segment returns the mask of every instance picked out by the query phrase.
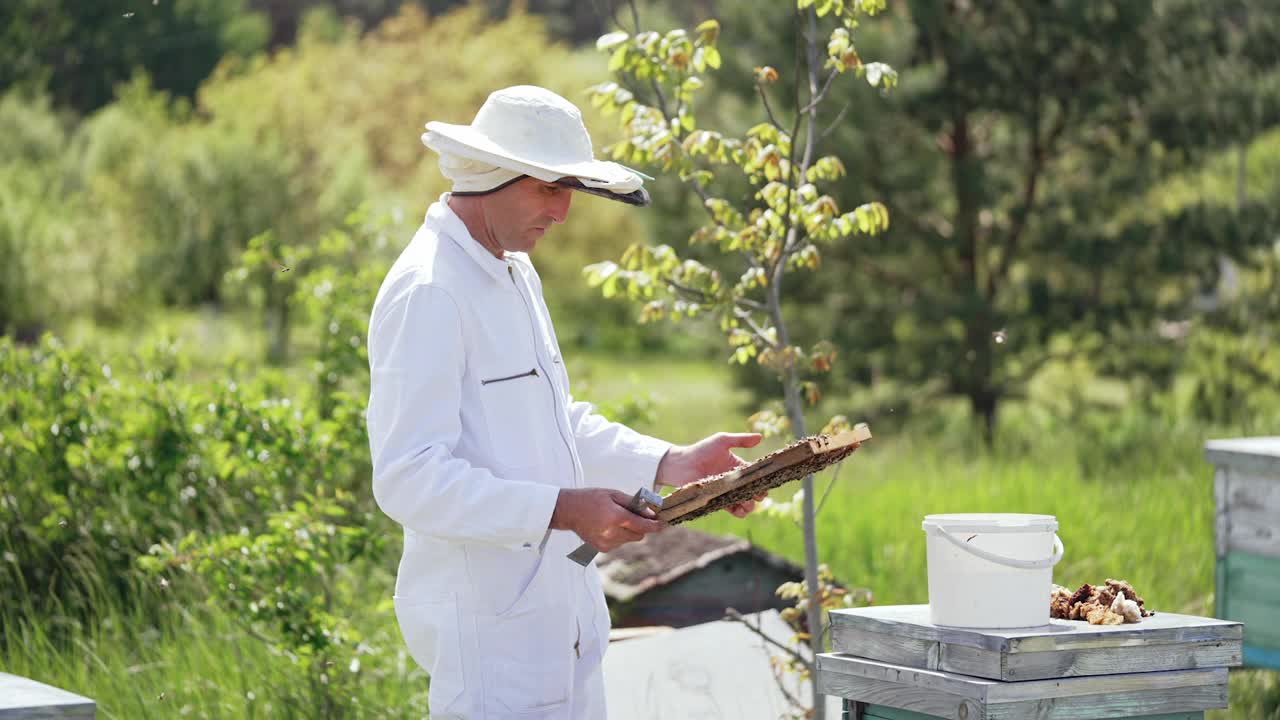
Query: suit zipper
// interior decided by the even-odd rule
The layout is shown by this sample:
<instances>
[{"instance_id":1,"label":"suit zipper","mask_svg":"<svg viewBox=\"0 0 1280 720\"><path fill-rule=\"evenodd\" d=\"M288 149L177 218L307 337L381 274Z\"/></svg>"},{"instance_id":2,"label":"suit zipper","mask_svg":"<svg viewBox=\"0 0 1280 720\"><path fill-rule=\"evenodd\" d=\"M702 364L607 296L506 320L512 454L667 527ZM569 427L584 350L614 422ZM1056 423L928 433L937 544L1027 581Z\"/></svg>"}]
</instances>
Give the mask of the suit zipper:
<instances>
[{"instance_id":1,"label":"suit zipper","mask_svg":"<svg viewBox=\"0 0 1280 720\"><path fill-rule=\"evenodd\" d=\"M541 361L536 351L537 333L537 325L530 302L524 295L514 277L514 268L508 263L507 267L510 280L525 306L531 330L535 336L535 360L541 368ZM578 483L576 465L573 461L574 456L573 449L565 435L558 417L555 425L569 453L571 471L574 475L575 487ZM559 414L559 401L555 391L554 385L548 373L547 379L551 386L554 406ZM546 370L542 368L544 375Z\"/></svg>"},{"instance_id":2,"label":"suit zipper","mask_svg":"<svg viewBox=\"0 0 1280 720\"><path fill-rule=\"evenodd\" d=\"M481 380L481 385L486 385L491 383L495 383L508 381L528 377L536 377L539 375L537 368L533 368L528 371L523 373L497 378Z\"/></svg>"}]
</instances>

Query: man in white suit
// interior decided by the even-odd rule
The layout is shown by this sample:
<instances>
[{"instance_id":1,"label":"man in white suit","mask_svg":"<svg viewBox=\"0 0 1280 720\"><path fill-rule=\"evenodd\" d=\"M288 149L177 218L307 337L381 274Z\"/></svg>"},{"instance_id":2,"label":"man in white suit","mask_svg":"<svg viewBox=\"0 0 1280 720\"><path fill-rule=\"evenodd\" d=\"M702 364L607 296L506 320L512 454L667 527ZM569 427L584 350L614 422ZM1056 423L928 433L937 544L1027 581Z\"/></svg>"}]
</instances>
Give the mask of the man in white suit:
<instances>
[{"instance_id":1,"label":"man in white suit","mask_svg":"<svg viewBox=\"0 0 1280 720\"><path fill-rule=\"evenodd\" d=\"M641 207L649 202L640 175L618 164L596 160L578 108L542 87L518 86L492 93L469 126L430 122L422 141L439 154L441 170L454 187L429 208L424 223L387 275L373 308L368 345L372 382L368 413L375 497L382 510L404 527L404 549L396 583L395 606L402 633L413 658L430 673L429 704L432 718L525 718L598 720L605 717L601 664L611 624L595 565L580 567L565 556L582 541L606 552L664 527L650 512L638 516L624 507L639 487L678 486L743 464L730 449L757 445L759 435L719 433L691 446L675 446L607 420L570 395L569 381L536 272L527 254L552 225L566 221L573 192L587 192ZM740 517L753 509L747 502L731 510Z\"/></svg>"}]
</instances>

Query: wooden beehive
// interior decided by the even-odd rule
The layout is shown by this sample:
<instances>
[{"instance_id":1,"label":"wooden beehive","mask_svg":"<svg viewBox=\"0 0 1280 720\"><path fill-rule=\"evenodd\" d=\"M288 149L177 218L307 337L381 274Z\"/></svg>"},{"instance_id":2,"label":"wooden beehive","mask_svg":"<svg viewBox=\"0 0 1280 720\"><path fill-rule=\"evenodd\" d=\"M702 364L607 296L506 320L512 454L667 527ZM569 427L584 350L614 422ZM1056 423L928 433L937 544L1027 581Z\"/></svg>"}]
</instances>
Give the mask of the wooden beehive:
<instances>
[{"instance_id":1,"label":"wooden beehive","mask_svg":"<svg viewBox=\"0 0 1280 720\"><path fill-rule=\"evenodd\" d=\"M1041 627L1014 629L972 629L941 627L930 623L928 605L870 607L831 612L833 653L819 655L817 677L821 692L845 698L850 717L859 720L1013 720L1083 720L1091 718L1127 718L1147 720L1202 720L1206 711L1228 706L1228 668L1241 664L1241 625L1235 622L1161 612L1136 624L1097 626L1082 621L1054 620Z\"/></svg>"},{"instance_id":2,"label":"wooden beehive","mask_svg":"<svg viewBox=\"0 0 1280 720\"><path fill-rule=\"evenodd\" d=\"M1275 620L1280 614L1280 436L1209 441L1206 445L1206 459L1215 466L1216 615L1220 618L1244 622L1244 665L1280 669L1280 625Z\"/></svg>"}]
</instances>

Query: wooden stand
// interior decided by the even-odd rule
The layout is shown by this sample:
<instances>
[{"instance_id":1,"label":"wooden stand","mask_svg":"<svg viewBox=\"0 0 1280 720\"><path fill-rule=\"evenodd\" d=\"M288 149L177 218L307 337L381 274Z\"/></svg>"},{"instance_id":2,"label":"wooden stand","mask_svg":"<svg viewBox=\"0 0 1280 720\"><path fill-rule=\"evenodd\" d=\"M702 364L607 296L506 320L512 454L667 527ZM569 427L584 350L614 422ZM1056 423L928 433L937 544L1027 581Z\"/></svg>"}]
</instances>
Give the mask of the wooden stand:
<instances>
[{"instance_id":1,"label":"wooden stand","mask_svg":"<svg viewBox=\"0 0 1280 720\"><path fill-rule=\"evenodd\" d=\"M1096 627L1080 621L1054 620L1044 627L1009 630L948 629L928 623L928 605L874 607L832 612L833 653L819 656L817 678L821 692L845 698L846 719L901 720L978 720L1124 718L1155 720L1203 718L1204 710L1227 707L1227 667L1241 665L1241 624L1217 619L1160 613L1137 624Z\"/></svg>"}]
</instances>

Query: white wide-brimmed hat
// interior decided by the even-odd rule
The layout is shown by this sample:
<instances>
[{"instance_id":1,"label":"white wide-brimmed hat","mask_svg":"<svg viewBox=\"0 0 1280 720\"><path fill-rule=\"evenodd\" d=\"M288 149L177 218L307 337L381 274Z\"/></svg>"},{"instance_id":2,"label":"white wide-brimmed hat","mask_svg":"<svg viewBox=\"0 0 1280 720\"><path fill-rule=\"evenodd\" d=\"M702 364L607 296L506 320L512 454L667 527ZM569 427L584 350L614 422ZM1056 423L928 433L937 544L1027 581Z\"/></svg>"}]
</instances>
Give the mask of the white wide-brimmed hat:
<instances>
[{"instance_id":1,"label":"white wide-brimmed hat","mask_svg":"<svg viewBox=\"0 0 1280 720\"><path fill-rule=\"evenodd\" d=\"M644 176L617 163L595 159L591 141L578 108L561 96L544 88L526 85L501 89L490 94L469 126L429 121L421 141L444 158L451 156L510 171L490 175L510 183L510 177L530 176L548 182L558 182L576 189L634 205L648 205L649 196L642 186ZM486 192L497 187L485 187Z\"/></svg>"}]
</instances>

